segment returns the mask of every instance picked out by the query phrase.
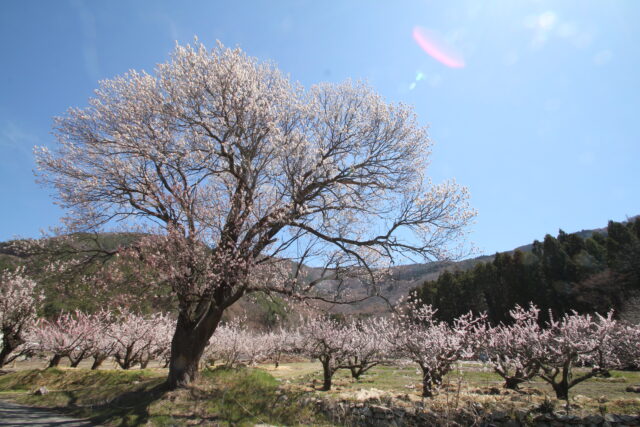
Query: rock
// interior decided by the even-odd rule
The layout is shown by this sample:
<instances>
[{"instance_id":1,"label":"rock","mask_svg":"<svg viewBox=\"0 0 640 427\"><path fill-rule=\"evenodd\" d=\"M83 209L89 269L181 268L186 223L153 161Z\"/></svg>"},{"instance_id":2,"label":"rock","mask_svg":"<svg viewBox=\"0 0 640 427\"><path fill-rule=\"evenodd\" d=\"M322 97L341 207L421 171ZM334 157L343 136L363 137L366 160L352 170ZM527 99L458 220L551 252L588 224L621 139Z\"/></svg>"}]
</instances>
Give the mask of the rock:
<instances>
[{"instance_id":1,"label":"rock","mask_svg":"<svg viewBox=\"0 0 640 427\"><path fill-rule=\"evenodd\" d=\"M515 419L521 423L523 423L527 418L529 414L529 412L525 410L521 409L517 409L514 413Z\"/></svg>"},{"instance_id":2,"label":"rock","mask_svg":"<svg viewBox=\"0 0 640 427\"><path fill-rule=\"evenodd\" d=\"M619 422L619 419L617 415L613 414L606 414L604 417L605 421L611 423L615 423Z\"/></svg>"},{"instance_id":3,"label":"rock","mask_svg":"<svg viewBox=\"0 0 640 427\"><path fill-rule=\"evenodd\" d=\"M508 420L510 418L508 414L505 412L501 411L497 411L491 414L491 419L494 421L500 422Z\"/></svg>"},{"instance_id":4,"label":"rock","mask_svg":"<svg viewBox=\"0 0 640 427\"><path fill-rule=\"evenodd\" d=\"M46 387L42 386L43 387L40 387L33 392L34 395L41 396L49 393L49 391Z\"/></svg>"},{"instance_id":5,"label":"rock","mask_svg":"<svg viewBox=\"0 0 640 427\"><path fill-rule=\"evenodd\" d=\"M596 424L596 425L600 424L604 422L604 418L602 416L598 415L588 415L590 416L586 416L583 420L583 423L588 424Z\"/></svg>"},{"instance_id":6,"label":"rock","mask_svg":"<svg viewBox=\"0 0 640 427\"><path fill-rule=\"evenodd\" d=\"M552 414L550 414L546 413L548 414L543 414L539 415L534 418L534 421L539 422L550 422L554 420L555 418L556 417Z\"/></svg>"},{"instance_id":7,"label":"rock","mask_svg":"<svg viewBox=\"0 0 640 427\"><path fill-rule=\"evenodd\" d=\"M633 386L629 386L624 390L627 392L629 392L640 393L640 385L631 385Z\"/></svg>"},{"instance_id":8,"label":"rock","mask_svg":"<svg viewBox=\"0 0 640 427\"><path fill-rule=\"evenodd\" d=\"M385 419L392 416L392 410L384 406L378 405L371 405L370 408L373 414L373 417L377 419Z\"/></svg>"},{"instance_id":9,"label":"rock","mask_svg":"<svg viewBox=\"0 0 640 427\"><path fill-rule=\"evenodd\" d=\"M625 425L629 425L632 426L639 425L640 421L637 417L629 415L619 415L618 417L620 421L621 422Z\"/></svg>"},{"instance_id":10,"label":"rock","mask_svg":"<svg viewBox=\"0 0 640 427\"><path fill-rule=\"evenodd\" d=\"M580 417L573 415L562 415L557 417L557 420L564 424L579 424L583 421Z\"/></svg>"}]
</instances>

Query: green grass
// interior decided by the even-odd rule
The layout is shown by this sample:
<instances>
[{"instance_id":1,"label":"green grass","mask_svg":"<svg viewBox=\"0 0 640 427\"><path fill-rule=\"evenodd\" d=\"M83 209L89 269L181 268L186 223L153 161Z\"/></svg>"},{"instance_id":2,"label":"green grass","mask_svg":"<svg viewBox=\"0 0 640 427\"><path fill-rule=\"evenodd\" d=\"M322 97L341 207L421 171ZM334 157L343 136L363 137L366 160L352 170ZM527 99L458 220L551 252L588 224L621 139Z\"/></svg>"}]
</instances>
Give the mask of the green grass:
<instances>
[{"instance_id":1,"label":"green grass","mask_svg":"<svg viewBox=\"0 0 640 427\"><path fill-rule=\"evenodd\" d=\"M114 370L54 369L17 371L0 377L0 396L28 405L57 409L77 417L88 418L99 424L128 426L145 424L163 426L189 425L196 421L225 426L252 426L257 423L265 423L283 425L316 425L325 424L311 410L298 404L296 397L290 394L286 396L279 388L280 382L268 373L258 369L225 369L221 368L205 370L191 388L167 392L164 387L165 371L144 370L130 371ZM32 391L42 386L48 387L49 393L37 397Z\"/></svg>"},{"instance_id":2,"label":"green grass","mask_svg":"<svg viewBox=\"0 0 640 427\"><path fill-rule=\"evenodd\" d=\"M120 425L134 425L144 423L150 416L144 407L161 395L164 376L159 373L148 370L127 371L117 370L103 370L93 371L81 369L63 369L51 368L42 370L30 370L20 371L0 377L0 389L6 397L13 398L19 403L35 406L58 409L78 417L89 418L98 423L113 422ZM42 386L46 387L50 392L41 396L35 396L32 391Z\"/></svg>"},{"instance_id":3,"label":"green grass","mask_svg":"<svg viewBox=\"0 0 640 427\"><path fill-rule=\"evenodd\" d=\"M414 365L384 365L376 366L356 381L351 378L349 371L341 370L334 375L333 388L328 392L317 391L322 383L322 371L319 363L288 363L276 370L267 364L264 368L284 383L325 396L344 399L359 399L365 394L361 391L375 389L381 395L408 398L415 401L420 400L421 378ZM500 376L480 364L463 362L446 376L441 391L437 397L426 402L435 408L453 399L464 399L481 403L489 407L514 410L518 407L532 407L538 405L546 398L556 401L556 407L561 408L566 403L556 400L552 389L548 384L537 378L533 381L523 384L523 393L511 392L503 389L504 382ZM573 405L589 413L600 413L604 407L607 412L621 414L636 414L640 412L640 400L638 395L624 391L629 384L640 384L640 372L620 371L611 371L611 378L592 378L576 386L570 390L571 401ZM577 368L575 375L584 371ZM500 395L493 395L497 391Z\"/></svg>"},{"instance_id":4,"label":"green grass","mask_svg":"<svg viewBox=\"0 0 640 427\"><path fill-rule=\"evenodd\" d=\"M157 369L124 371L120 370L54 369L26 369L0 376L0 397L13 399L24 404L52 408L105 425L136 425L177 426L198 423L226 426L251 426L257 423L276 425L331 425L311 408L300 403L303 397L356 401L369 400L392 405L424 404L427 410L440 411L460 408L473 402L480 404L489 410L513 411L523 408L531 410L548 398L557 409L564 408L565 402L555 400L550 386L538 380L525 384L521 393L502 389L502 378L479 364L462 363L447 376L437 396L423 401L420 395L421 386L420 375L414 365L383 365L375 367L356 382L347 370L340 370L335 374L331 392L319 391L322 381L321 368L317 362L284 363L276 370L271 364L258 368L208 369L188 388L168 392L163 386L167 370ZM599 413L636 414L640 412L640 400L637 395L624 391L628 385L640 383L640 372L612 371L610 378L593 378L571 389L571 405L578 413ZM37 397L31 392L43 385L51 392Z\"/></svg>"},{"instance_id":5,"label":"green grass","mask_svg":"<svg viewBox=\"0 0 640 427\"><path fill-rule=\"evenodd\" d=\"M270 374L261 370L244 368L237 369L215 368L204 371L195 387L190 390L174 392L175 399L166 399L153 405L153 415L164 422L175 423L186 419L196 419L221 425L252 426L257 423L296 425L303 423L318 423L311 410L297 404L294 396L284 394L279 388L279 382Z\"/></svg>"}]
</instances>

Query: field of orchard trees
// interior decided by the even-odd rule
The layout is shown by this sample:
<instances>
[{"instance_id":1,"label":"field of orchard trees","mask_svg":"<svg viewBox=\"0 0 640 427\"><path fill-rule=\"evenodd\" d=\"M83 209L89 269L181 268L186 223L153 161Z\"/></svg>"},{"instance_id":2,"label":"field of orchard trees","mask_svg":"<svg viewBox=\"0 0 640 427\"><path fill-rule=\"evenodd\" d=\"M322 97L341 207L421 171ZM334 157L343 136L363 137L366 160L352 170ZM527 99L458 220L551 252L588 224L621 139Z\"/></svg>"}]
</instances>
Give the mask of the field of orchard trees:
<instances>
[{"instance_id":1,"label":"field of orchard trees","mask_svg":"<svg viewBox=\"0 0 640 427\"><path fill-rule=\"evenodd\" d=\"M391 316L338 321L325 315L311 315L295 328L281 328L262 333L247 329L240 318L217 327L204 350L202 365L222 365L230 367L271 363L277 367L284 360L318 360L322 367L322 390L330 391L334 374L339 370L348 370L355 381L379 364L416 365L422 381L421 396L433 397L446 376L461 360L478 360L484 362L503 379L505 389L515 389L536 377L551 385L558 399L568 399L571 388L592 377L608 375L610 370L637 369L640 365L640 326L616 321L611 311L607 315L570 313L542 323L537 306L515 307L509 311L509 321L492 326L483 315L464 314L450 322L438 320L432 306L407 303ZM140 315L125 310L118 312L101 311L93 314L80 312L66 313L53 320L37 318L37 308L41 300L33 281L16 272L3 273L0 315L3 330L1 364L5 365L19 358L47 357L47 367L56 367L65 358L73 368L86 359L91 359L91 369L97 369L110 357L121 369L146 368L152 360L165 367L169 364L175 319L166 314Z\"/></svg>"}]
</instances>

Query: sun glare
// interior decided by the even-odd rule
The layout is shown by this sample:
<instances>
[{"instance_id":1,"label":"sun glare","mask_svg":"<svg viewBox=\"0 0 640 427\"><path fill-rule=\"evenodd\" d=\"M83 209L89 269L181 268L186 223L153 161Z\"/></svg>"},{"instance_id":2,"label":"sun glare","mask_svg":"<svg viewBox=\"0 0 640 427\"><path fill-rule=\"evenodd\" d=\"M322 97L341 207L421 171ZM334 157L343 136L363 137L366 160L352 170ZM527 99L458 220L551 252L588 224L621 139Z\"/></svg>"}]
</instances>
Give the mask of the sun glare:
<instances>
[{"instance_id":1,"label":"sun glare","mask_svg":"<svg viewBox=\"0 0 640 427\"><path fill-rule=\"evenodd\" d=\"M413 30L412 34L415 41L425 52L438 61L448 67L453 68L461 68L465 67L465 63L463 57L439 35L435 31L416 26Z\"/></svg>"}]
</instances>

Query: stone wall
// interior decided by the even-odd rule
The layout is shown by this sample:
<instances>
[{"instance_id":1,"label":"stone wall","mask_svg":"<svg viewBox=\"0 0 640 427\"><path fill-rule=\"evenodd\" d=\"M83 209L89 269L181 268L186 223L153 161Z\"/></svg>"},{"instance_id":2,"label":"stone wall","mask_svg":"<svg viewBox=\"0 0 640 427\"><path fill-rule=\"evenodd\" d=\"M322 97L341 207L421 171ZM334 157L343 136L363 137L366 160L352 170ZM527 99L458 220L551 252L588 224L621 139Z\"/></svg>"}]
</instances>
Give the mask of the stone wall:
<instances>
[{"instance_id":1,"label":"stone wall","mask_svg":"<svg viewBox=\"0 0 640 427\"><path fill-rule=\"evenodd\" d=\"M312 405L336 424L348 426L379 427L450 426L468 426L505 427L533 426L538 427L575 427L579 426L590 427L613 427L640 426L640 416L606 414L605 416L597 415L580 416L557 413L534 414L524 411L517 411L512 414L498 411L491 413L485 413L479 405L451 412L434 412L417 407L411 408L359 402L341 401L332 401L311 398L307 403Z\"/></svg>"}]
</instances>

